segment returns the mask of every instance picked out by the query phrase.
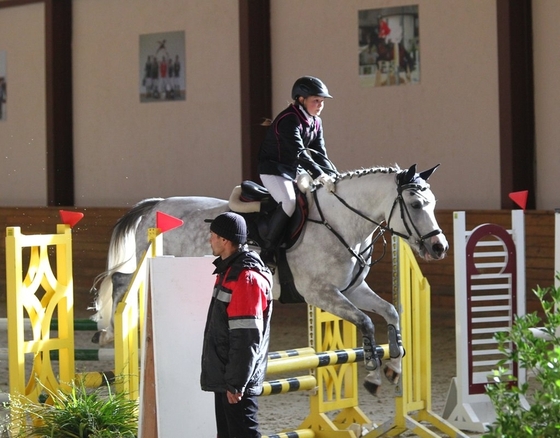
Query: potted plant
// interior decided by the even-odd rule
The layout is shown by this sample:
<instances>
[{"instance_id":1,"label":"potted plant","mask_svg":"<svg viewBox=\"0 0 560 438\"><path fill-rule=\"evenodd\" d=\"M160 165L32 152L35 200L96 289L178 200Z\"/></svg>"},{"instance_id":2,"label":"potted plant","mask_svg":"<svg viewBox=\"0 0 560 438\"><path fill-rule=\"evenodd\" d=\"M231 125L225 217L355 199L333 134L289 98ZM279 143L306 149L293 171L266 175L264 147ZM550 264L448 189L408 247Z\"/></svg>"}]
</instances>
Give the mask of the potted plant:
<instances>
[{"instance_id":1,"label":"potted plant","mask_svg":"<svg viewBox=\"0 0 560 438\"><path fill-rule=\"evenodd\" d=\"M32 402L22 397L16 400L10 400L10 409L12 417L12 425L11 436L19 438L120 438L133 438L137 436L138 426L138 401L130 400L125 393L113 393L109 384L106 391L103 387L93 390L87 389L83 383L72 382L69 392L58 391L54 393L47 390L48 403L38 403Z\"/></svg>"},{"instance_id":2,"label":"potted plant","mask_svg":"<svg viewBox=\"0 0 560 438\"><path fill-rule=\"evenodd\" d=\"M560 436L560 288L550 287L544 288L538 287L534 292L541 303L544 314L542 319L535 312L517 317L510 332L499 332L495 336L499 344L499 349L507 357L499 364L503 365L506 360L517 361L519 365L527 370L529 378L527 382L521 385L510 385L515 378L502 366L493 372L491 379L494 383L486 388L496 412L497 418L482 438L548 438ZM513 342L515 348L510 348Z\"/></svg>"}]
</instances>

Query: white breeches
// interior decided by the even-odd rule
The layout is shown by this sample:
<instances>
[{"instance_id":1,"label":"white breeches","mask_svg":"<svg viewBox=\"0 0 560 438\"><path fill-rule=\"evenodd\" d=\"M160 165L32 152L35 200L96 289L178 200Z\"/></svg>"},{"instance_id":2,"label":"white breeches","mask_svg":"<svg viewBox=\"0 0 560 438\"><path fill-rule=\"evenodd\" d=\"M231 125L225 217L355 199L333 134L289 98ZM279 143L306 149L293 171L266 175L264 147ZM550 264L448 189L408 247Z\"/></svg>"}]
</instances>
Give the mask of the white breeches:
<instances>
[{"instance_id":1,"label":"white breeches","mask_svg":"<svg viewBox=\"0 0 560 438\"><path fill-rule=\"evenodd\" d=\"M296 195L293 184L293 181L277 175L261 174L260 177L263 184L268 190L275 201L282 204L282 208L287 215L291 217L295 211L296 205Z\"/></svg>"}]
</instances>

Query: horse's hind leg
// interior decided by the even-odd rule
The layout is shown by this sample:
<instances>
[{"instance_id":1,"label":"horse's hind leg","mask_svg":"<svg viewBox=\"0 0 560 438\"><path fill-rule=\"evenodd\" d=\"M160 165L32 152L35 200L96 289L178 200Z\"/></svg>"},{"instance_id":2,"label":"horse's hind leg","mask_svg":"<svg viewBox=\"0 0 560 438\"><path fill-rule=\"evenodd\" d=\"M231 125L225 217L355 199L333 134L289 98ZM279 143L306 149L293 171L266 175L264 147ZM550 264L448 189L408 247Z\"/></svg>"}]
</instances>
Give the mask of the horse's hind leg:
<instances>
[{"instance_id":1,"label":"horse's hind leg","mask_svg":"<svg viewBox=\"0 0 560 438\"><path fill-rule=\"evenodd\" d=\"M127 289L129 283L133 274L127 274L119 272L115 272L111 277L113 289L113 303L110 324L106 328L95 333L92 338L92 342L97 343L102 346L108 344L114 340L114 316L118 304L122 299Z\"/></svg>"}]
</instances>

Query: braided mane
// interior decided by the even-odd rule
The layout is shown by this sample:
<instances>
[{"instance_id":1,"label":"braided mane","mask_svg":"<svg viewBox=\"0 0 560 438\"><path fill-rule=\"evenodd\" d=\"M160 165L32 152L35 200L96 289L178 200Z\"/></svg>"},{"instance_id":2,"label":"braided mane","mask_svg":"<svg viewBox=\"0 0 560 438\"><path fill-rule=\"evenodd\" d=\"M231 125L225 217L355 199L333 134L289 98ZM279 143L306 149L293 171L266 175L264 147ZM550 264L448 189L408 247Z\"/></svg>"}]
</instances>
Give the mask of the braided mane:
<instances>
[{"instance_id":1,"label":"braided mane","mask_svg":"<svg viewBox=\"0 0 560 438\"><path fill-rule=\"evenodd\" d=\"M347 179L351 179L355 177L359 178L366 175L379 173L386 174L391 174L400 172L402 170L398 166L394 167L384 167L378 166L380 167L365 168L348 171L342 173L337 176L336 181L337 182Z\"/></svg>"}]
</instances>

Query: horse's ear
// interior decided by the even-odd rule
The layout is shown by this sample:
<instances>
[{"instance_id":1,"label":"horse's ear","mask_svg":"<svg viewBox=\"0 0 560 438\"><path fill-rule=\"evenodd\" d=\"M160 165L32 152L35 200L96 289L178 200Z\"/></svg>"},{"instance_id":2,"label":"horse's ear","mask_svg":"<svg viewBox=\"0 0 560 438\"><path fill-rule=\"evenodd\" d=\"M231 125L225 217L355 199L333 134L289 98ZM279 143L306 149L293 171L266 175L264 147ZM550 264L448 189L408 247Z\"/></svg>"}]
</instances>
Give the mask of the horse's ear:
<instances>
[{"instance_id":1,"label":"horse's ear","mask_svg":"<svg viewBox=\"0 0 560 438\"><path fill-rule=\"evenodd\" d=\"M406 172L403 176L401 183L406 184L410 183L414 180L416 173L417 164L413 164Z\"/></svg>"},{"instance_id":2,"label":"horse's ear","mask_svg":"<svg viewBox=\"0 0 560 438\"><path fill-rule=\"evenodd\" d=\"M437 164L437 165L430 169L424 171L419 174L420 178L421 178L426 181L429 179L429 178L433 173L440 165L441 164Z\"/></svg>"}]
</instances>

